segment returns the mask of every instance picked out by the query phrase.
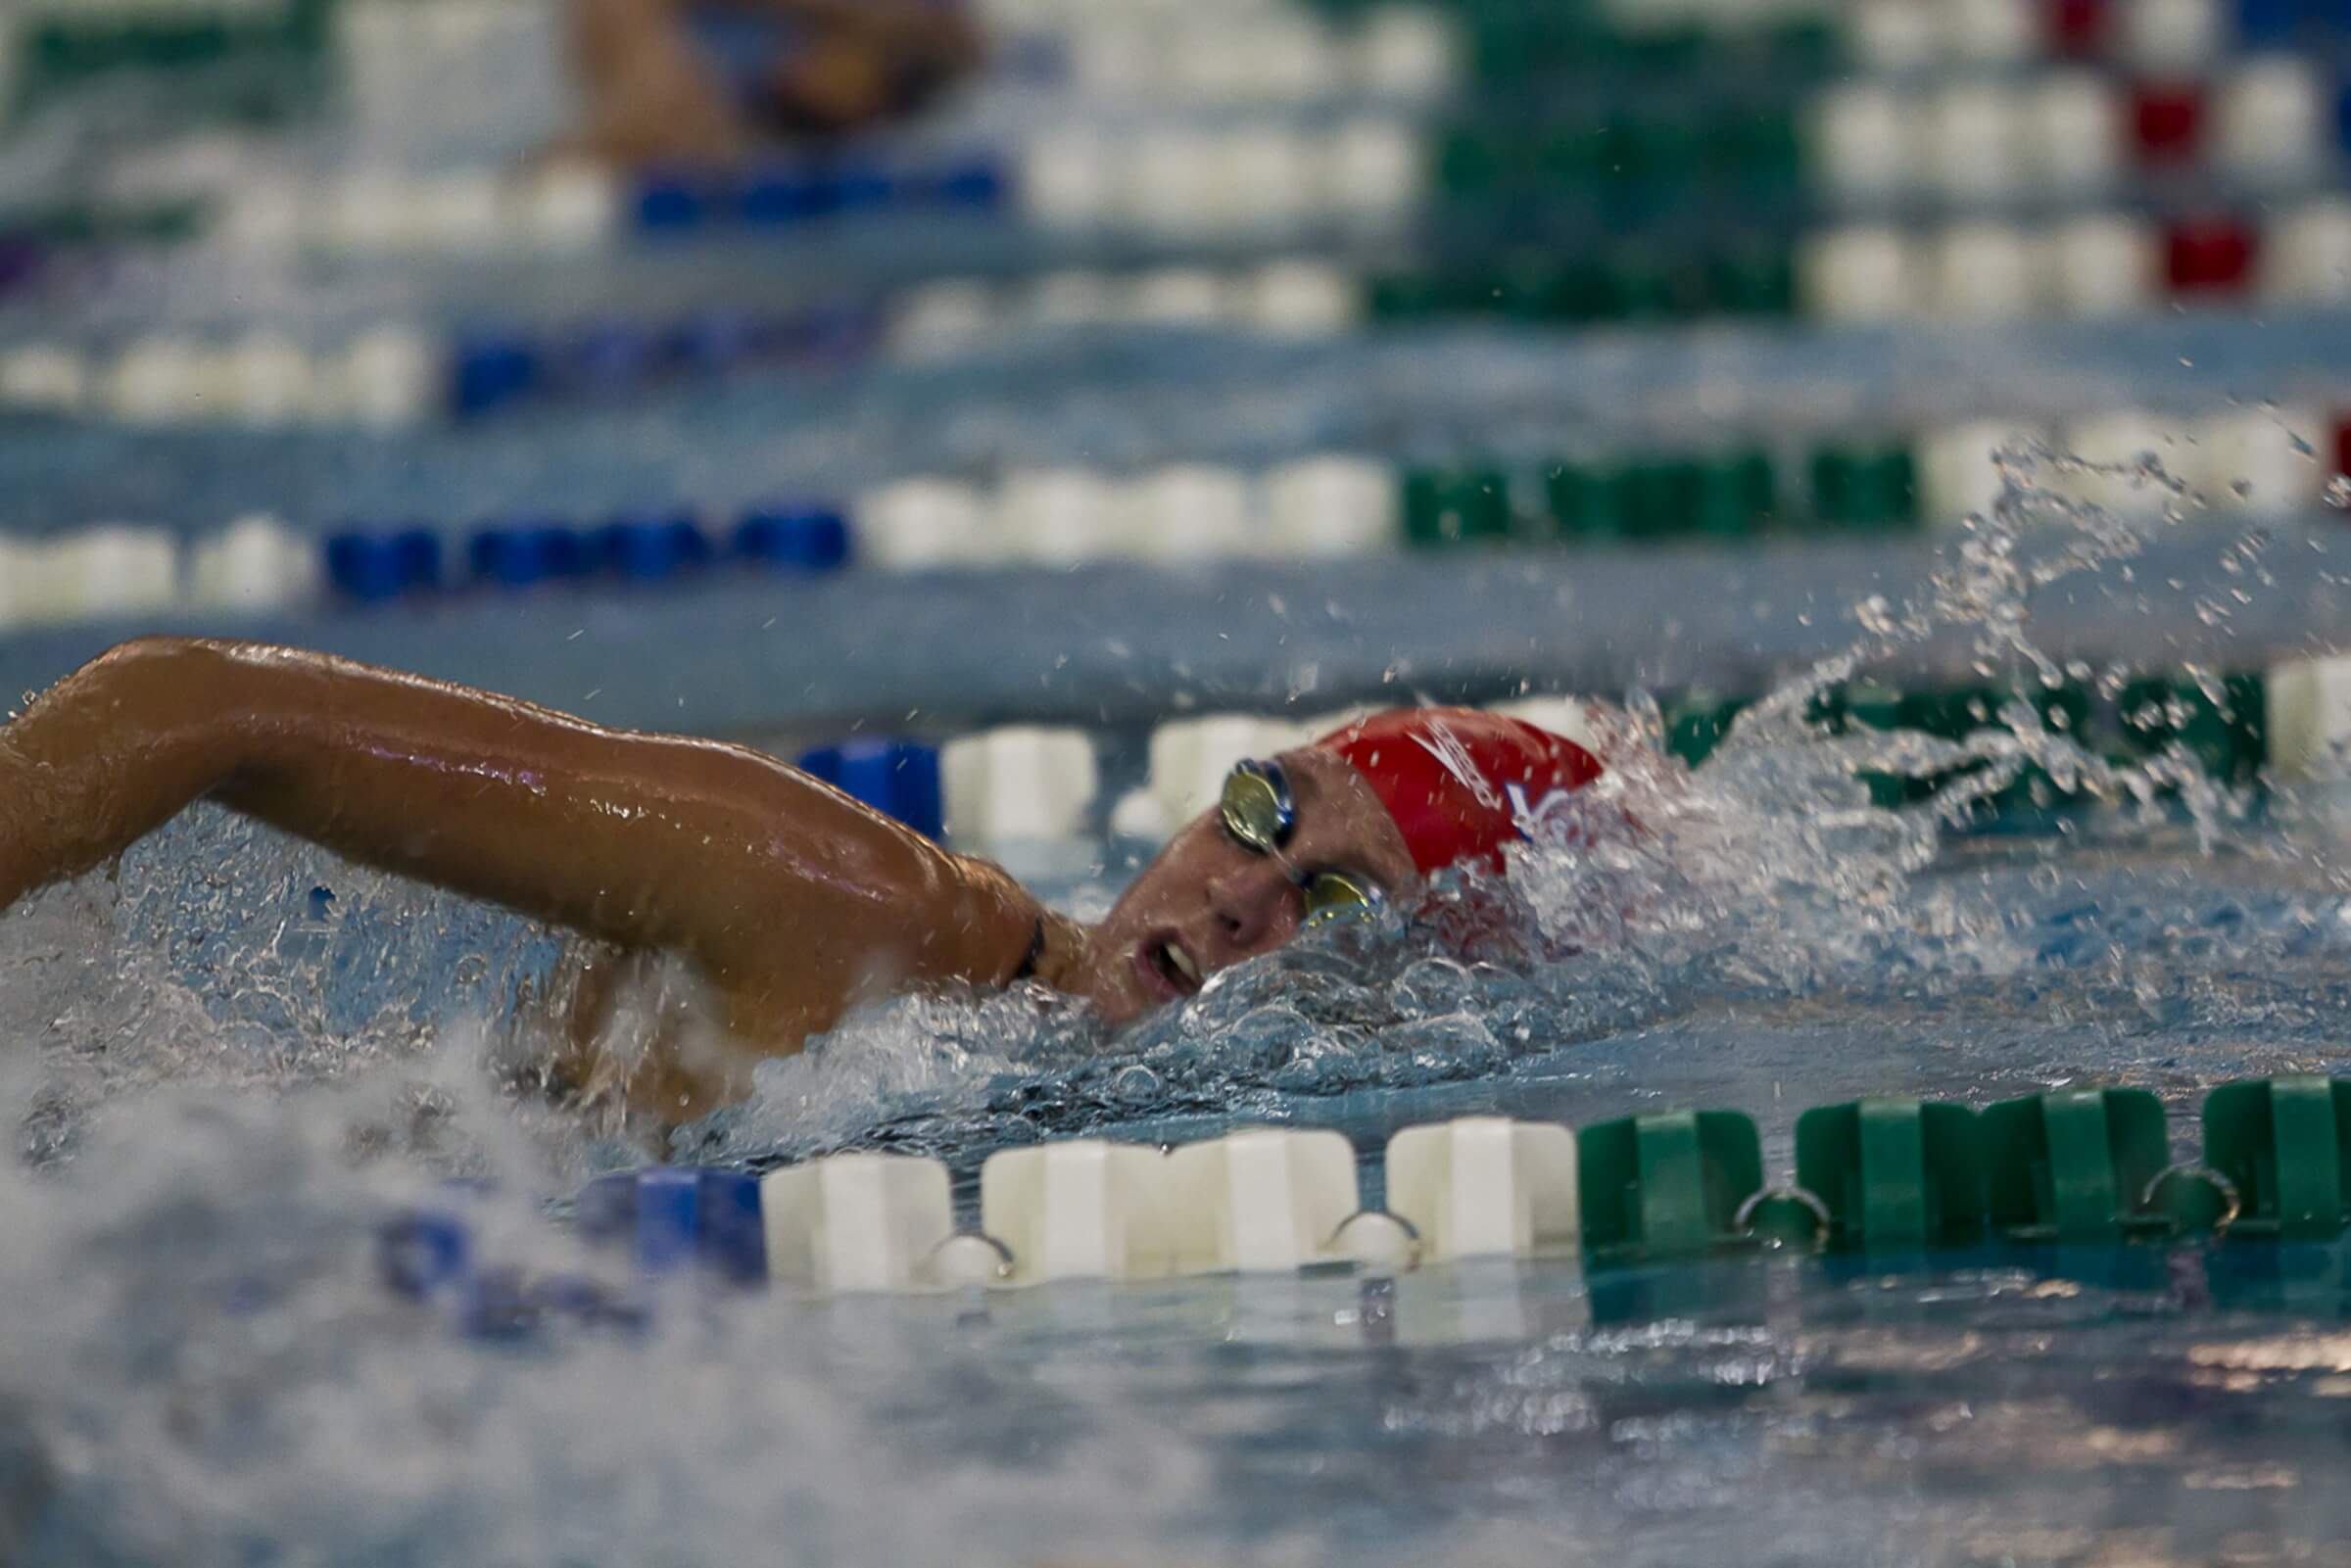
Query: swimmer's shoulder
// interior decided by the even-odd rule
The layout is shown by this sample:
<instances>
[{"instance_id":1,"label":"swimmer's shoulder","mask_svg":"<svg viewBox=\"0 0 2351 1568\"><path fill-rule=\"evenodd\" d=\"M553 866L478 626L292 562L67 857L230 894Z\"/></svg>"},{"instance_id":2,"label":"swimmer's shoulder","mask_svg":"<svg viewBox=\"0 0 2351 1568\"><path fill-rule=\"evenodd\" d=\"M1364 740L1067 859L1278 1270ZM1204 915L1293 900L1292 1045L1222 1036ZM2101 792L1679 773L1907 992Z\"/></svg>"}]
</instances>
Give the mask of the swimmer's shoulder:
<instances>
[{"instance_id":1,"label":"swimmer's shoulder","mask_svg":"<svg viewBox=\"0 0 2351 1568\"><path fill-rule=\"evenodd\" d=\"M947 855L958 891L944 915L948 930L939 934L951 937L968 956L955 967L955 977L999 988L1032 978L1059 989L1070 989L1082 968L1087 946L1086 929L1064 914L1051 910L999 865L971 856Z\"/></svg>"}]
</instances>

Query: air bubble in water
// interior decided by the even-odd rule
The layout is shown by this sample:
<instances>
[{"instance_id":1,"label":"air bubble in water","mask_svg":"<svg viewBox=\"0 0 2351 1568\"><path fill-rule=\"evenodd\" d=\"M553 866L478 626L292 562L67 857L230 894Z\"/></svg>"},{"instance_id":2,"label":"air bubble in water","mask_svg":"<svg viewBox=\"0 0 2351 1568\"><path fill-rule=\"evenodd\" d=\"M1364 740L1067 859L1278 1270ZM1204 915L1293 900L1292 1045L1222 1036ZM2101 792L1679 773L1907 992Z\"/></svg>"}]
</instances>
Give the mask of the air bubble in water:
<instances>
[{"instance_id":1,"label":"air bubble in water","mask_svg":"<svg viewBox=\"0 0 2351 1568\"><path fill-rule=\"evenodd\" d=\"M1110 1092L1114 1098L1133 1103L1147 1103L1157 1099L1163 1087L1159 1077L1150 1068L1137 1064L1121 1068L1110 1080Z\"/></svg>"}]
</instances>

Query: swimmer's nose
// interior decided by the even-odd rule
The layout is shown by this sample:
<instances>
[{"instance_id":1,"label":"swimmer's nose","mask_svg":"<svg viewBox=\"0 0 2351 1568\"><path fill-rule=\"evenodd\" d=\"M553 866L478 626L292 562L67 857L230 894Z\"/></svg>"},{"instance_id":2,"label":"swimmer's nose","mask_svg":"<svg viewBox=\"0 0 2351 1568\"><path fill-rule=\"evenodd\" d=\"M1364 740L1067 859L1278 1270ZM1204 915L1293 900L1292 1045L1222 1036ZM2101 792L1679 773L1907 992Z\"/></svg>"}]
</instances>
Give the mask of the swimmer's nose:
<instances>
[{"instance_id":1,"label":"swimmer's nose","mask_svg":"<svg viewBox=\"0 0 2351 1568\"><path fill-rule=\"evenodd\" d=\"M1209 906L1223 962L1233 962L1278 944L1292 933L1297 922L1296 896L1288 877L1272 859L1258 857L1246 867L1217 878L1209 884Z\"/></svg>"}]
</instances>

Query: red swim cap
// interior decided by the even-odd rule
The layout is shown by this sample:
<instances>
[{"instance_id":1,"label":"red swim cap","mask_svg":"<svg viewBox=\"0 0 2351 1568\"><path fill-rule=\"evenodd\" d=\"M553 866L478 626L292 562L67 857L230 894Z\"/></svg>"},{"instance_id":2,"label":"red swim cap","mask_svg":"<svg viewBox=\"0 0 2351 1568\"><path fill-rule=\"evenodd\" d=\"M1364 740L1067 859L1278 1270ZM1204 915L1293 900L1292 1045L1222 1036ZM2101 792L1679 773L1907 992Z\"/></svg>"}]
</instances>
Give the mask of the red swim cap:
<instances>
[{"instance_id":1,"label":"red swim cap","mask_svg":"<svg viewBox=\"0 0 2351 1568\"><path fill-rule=\"evenodd\" d=\"M1520 835L1515 819L1537 813L1554 792L1578 789L1606 771L1597 757L1573 741L1514 719L1463 708L1392 709L1341 728L1315 743L1345 758L1368 781L1398 827L1422 876L1467 860L1497 871L1504 869L1503 846Z\"/></svg>"}]
</instances>

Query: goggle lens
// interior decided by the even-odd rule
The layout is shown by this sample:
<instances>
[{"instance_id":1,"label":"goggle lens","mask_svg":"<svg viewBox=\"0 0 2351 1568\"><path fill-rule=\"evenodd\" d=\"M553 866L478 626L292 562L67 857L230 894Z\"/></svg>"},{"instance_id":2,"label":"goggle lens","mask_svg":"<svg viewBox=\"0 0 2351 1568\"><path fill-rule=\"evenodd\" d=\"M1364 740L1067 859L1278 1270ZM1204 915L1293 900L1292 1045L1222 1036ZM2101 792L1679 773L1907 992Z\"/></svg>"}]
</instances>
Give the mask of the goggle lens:
<instances>
[{"instance_id":1,"label":"goggle lens","mask_svg":"<svg viewBox=\"0 0 2351 1568\"><path fill-rule=\"evenodd\" d=\"M1289 838L1295 820L1295 809L1286 779L1276 763L1243 760L1228 774L1220 796L1219 813L1223 830L1238 843L1257 854L1276 855ZM1302 877L1294 873L1304 907L1304 923L1310 927L1340 918L1367 915L1380 903L1380 891L1341 872L1325 871Z\"/></svg>"},{"instance_id":2,"label":"goggle lens","mask_svg":"<svg viewBox=\"0 0 2351 1568\"><path fill-rule=\"evenodd\" d=\"M1342 873L1325 871L1309 878L1302 886L1305 924L1311 927L1335 919L1368 916L1376 909L1380 894Z\"/></svg>"},{"instance_id":3,"label":"goggle lens","mask_svg":"<svg viewBox=\"0 0 2351 1568\"><path fill-rule=\"evenodd\" d=\"M1244 762L1235 767L1224 782L1220 801L1220 814L1223 828L1238 842L1257 853L1271 855L1276 852L1287 838L1293 820L1294 808L1284 780L1267 764Z\"/></svg>"}]
</instances>

